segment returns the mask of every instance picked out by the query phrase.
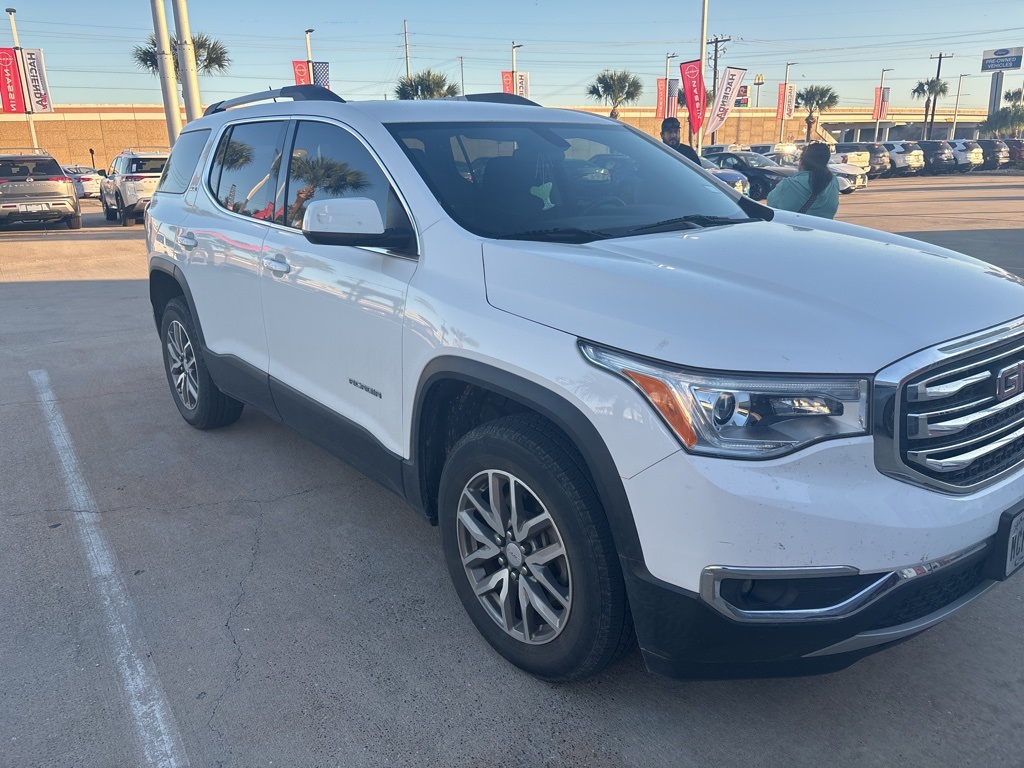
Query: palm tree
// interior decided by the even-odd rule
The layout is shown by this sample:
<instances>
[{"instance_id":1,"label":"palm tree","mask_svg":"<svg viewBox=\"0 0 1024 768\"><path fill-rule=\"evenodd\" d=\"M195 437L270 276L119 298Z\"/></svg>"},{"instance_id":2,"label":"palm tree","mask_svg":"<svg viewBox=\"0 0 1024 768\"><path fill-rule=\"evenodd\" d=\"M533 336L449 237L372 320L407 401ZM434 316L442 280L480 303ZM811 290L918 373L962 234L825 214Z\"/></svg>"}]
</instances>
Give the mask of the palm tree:
<instances>
[{"instance_id":1,"label":"palm tree","mask_svg":"<svg viewBox=\"0 0 1024 768\"><path fill-rule=\"evenodd\" d=\"M320 189L333 196L338 196L347 191L360 191L371 185L367 177L362 171L351 169L347 163L342 163L327 157L306 155L299 157L293 156L291 171L292 178L304 182L306 186L297 192L295 201L289 211L288 220L297 226L301 221L305 205Z\"/></svg>"},{"instance_id":2,"label":"palm tree","mask_svg":"<svg viewBox=\"0 0 1024 768\"><path fill-rule=\"evenodd\" d=\"M1024 127L1024 106L1018 103L1001 109L979 124L980 132L989 133L996 137L1000 136L1019 133Z\"/></svg>"},{"instance_id":3,"label":"palm tree","mask_svg":"<svg viewBox=\"0 0 1024 768\"><path fill-rule=\"evenodd\" d=\"M427 69L407 77L402 77L398 82L394 90L395 95L399 100L432 99L457 96L461 93L458 84L448 81L447 76L442 73Z\"/></svg>"},{"instance_id":4,"label":"palm tree","mask_svg":"<svg viewBox=\"0 0 1024 768\"><path fill-rule=\"evenodd\" d=\"M924 121L922 128L922 138L926 139L930 138L929 109L931 110L931 121L934 121L935 108L939 97L947 96L949 87L948 82L933 78L927 80L919 81L912 90L911 95L915 98L925 98Z\"/></svg>"},{"instance_id":5,"label":"palm tree","mask_svg":"<svg viewBox=\"0 0 1024 768\"><path fill-rule=\"evenodd\" d=\"M641 98L643 91L643 86L640 78L626 71L612 71L606 69L596 77L594 82L589 85L586 91L586 95L607 105L611 105L610 118L618 119L618 107L622 104L630 104L635 103Z\"/></svg>"},{"instance_id":6,"label":"palm tree","mask_svg":"<svg viewBox=\"0 0 1024 768\"><path fill-rule=\"evenodd\" d=\"M810 143L812 129L820 113L830 110L837 106L839 99L838 94L829 86L810 85L799 91L796 96L796 105L807 110L805 121L807 127L806 142Z\"/></svg>"},{"instance_id":7,"label":"palm tree","mask_svg":"<svg viewBox=\"0 0 1024 768\"><path fill-rule=\"evenodd\" d=\"M1015 89L1009 89L1004 92L1004 101L1012 105L1012 104L1024 102L1024 88L1019 88Z\"/></svg>"},{"instance_id":8,"label":"palm tree","mask_svg":"<svg viewBox=\"0 0 1024 768\"><path fill-rule=\"evenodd\" d=\"M192 38L197 68L197 72L202 75L227 73L232 59L223 43L203 33L196 33ZM153 74L159 74L159 58L155 34L149 34L145 46L134 46L131 54L137 67ZM172 56L176 80L180 80L179 66L177 56ZM179 41L173 38L170 40L172 52L177 48Z\"/></svg>"}]
</instances>

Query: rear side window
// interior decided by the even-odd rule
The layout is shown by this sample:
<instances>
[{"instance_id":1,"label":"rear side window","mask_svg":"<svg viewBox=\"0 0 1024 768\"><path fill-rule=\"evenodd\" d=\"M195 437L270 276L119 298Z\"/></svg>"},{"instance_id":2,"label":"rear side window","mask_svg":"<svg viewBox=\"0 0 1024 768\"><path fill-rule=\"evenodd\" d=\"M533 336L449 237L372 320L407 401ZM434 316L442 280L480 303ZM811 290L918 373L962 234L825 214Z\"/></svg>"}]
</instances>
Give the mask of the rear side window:
<instances>
[{"instance_id":1,"label":"rear side window","mask_svg":"<svg viewBox=\"0 0 1024 768\"><path fill-rule=\"evenodd\" d=\"M210 174L210 187L217 201L222 207L245 216L264 219L271 218L276 181L280 163L279 148L285 124L284 120L236 124L223 135L216 152Z\"/></svg>"},{"instance_id":2,"label":"rear side window","mask_svg":"<svg viewBox=\"0 0 1024 768\"><path fill-rule=\"evenodd\" d=\"M158 192L181 194L188 188L196 171L196 166L203 149L210 136L210 130L199 130L183 133L178 137L157 188Z\"/></svg>"},{"instance_id":3,"label":"rear side window","mask_svg":"<svg viewBox=\"0 0 1024 768\"><path fill-rule=\"evenodd\" d=\"M166 158L161 157L157 158L134 157L129 159L129 166L126 172L130 174L158 174L162 172L166 162Z\"/></svg>"}]
</instances>

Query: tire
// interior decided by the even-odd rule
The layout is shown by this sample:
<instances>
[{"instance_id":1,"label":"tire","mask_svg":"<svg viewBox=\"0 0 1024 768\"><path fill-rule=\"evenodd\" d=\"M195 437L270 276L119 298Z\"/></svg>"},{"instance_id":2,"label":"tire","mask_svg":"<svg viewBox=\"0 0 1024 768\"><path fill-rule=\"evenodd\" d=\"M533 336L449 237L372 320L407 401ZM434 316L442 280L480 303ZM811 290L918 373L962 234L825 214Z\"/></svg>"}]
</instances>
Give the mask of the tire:
<instances>
[{"instance_id":1,"label":"tire","mask_svg":"<svg viewBox=\"0 0 1024 768\"><path fill-rule=\"evenodd\" d=\"M82 229L82 217L80 213L79 213L65 219L68 229L73 230Z\"/></svg>"},{"instance_id":2,"label":"tire","mask_svg":"<svg viewBox=\"0 0 1024 768\"><path fill-rule=\"evenodd\" d=\"M750 183L749 196L755 200L764 200L767 196L767 192L765 191L761 182L752 180Z\"/></svg>"},{"instance_id":3,"label":"tire","mask_svg":"<svg viewBox=\"0 0 1024 768\"><path fill-rule=\"evenodd\" d=\"M117 210L108 206L105 198L101 192L100 197L101 206L106 221L110 222L117 221L118 216Z\"/></svg>"},{"instance_id":4,"label":"tire","mask_svg":"<svg viewBox=\"0 0 1024 768\"><path fill-rule=\"evenodd\" d=\"M514 415L481 425L463 437L448 456L440 481L439 520L444 555L455 589L474 624L491 646L514 665L545 681L561 683L576 681L597 673L626 654L636 642L620 566L605 514L575 446L545 420L532 415ZM506 503L495 510L490 503L492 487L505 498L515 497L526 518L516 525Z\"/></svg>"},{"instance_id":5,"label":"tire","mask_svg":"<svg viewBox=\"0 0 1024 768\"><path fill-rule=\"evenodd\" d=\"M848 188L839 192L844 195L852 194L855 190L855 188L851 187Z\"/></svg>"},{"instance_id":6,"label":"tire","mask_svg":"<svg viewBox=\"0 0 1024 768\"><path fill-rule=\"evenodd\" d=\"M123 201L119 194L116 198L117 208L117 214L120 219L121 226L126 227L132 226L136 223L134 215L127 215Z\"/></svg>"},{"instance_id":7,"label":"tire","mask_svg":"<svg viewBox=\"0 0 1024 768\"><path fill-rule=\"evenodd\" d=\"M217 388L209 374L198 343L198 334L187 305L180 299L173 299L165 306L161 321L160 336L162 343L165 372L175 404L184 420L195 428L205 430L225 426L238 420L244 407L242 403L224 394Z\"/></svg>"}]
</instances>

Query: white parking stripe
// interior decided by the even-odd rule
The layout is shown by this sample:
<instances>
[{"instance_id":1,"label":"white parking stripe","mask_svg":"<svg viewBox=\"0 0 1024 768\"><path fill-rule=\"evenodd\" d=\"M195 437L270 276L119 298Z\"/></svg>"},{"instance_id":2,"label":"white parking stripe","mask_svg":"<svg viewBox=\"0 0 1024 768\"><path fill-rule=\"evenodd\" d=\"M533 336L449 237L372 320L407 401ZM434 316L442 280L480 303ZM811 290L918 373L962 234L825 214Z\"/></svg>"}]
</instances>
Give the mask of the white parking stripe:
<instances>
[{"instance_id":1,"label":"white parking stripe","mask_svg":"<svg viewBox=\"0 0 1024 768\"><path fill-rule=\"evenodd\" d=\"M65 487L92 577L100 595L114 647L116 662L145 759L145 765L163 768L186 768L189 764L175 720L165 700L161 684L122 578L116 556L107 544L98 524L98 506L84 478L46 370L30 371L39 401L47 418L51 441L59 457Z\"/></svg>"}]
</instances>

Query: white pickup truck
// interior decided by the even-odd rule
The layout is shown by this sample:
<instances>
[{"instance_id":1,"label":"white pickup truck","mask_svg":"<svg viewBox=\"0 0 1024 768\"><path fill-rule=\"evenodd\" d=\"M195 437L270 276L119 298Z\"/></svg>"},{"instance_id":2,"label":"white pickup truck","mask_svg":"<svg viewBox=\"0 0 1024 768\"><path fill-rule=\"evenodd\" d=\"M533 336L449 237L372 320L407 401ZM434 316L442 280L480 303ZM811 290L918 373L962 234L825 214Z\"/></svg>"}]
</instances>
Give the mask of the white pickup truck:
<instances>
[{"instance_id":1,"label":"white pickup truck","mask_svg":"<svg viewBox=\"0 0 1024 768\"><path fill-rule=\"evenodd\" d=\"M184 421L200 429L227 426L248 406L266 412L356 465L438 526L454 589L483 637L510 662L543 679L565 682L596 673L639 643L649 670L679 678L757 676L833 670L926 629L970 603L1024 564L1024 283L1006 271L936 246L843 223L772 210L737 193L656 141L614 120L535 105L500 95L429 101L345 102L325 89L297 86L214 104L179 137L146 215L151 299L171 393ZM597 157L622 157L610 172L591 170ZM383 540L379 557L397 556Z\"/></svg>"}]
</instances>

